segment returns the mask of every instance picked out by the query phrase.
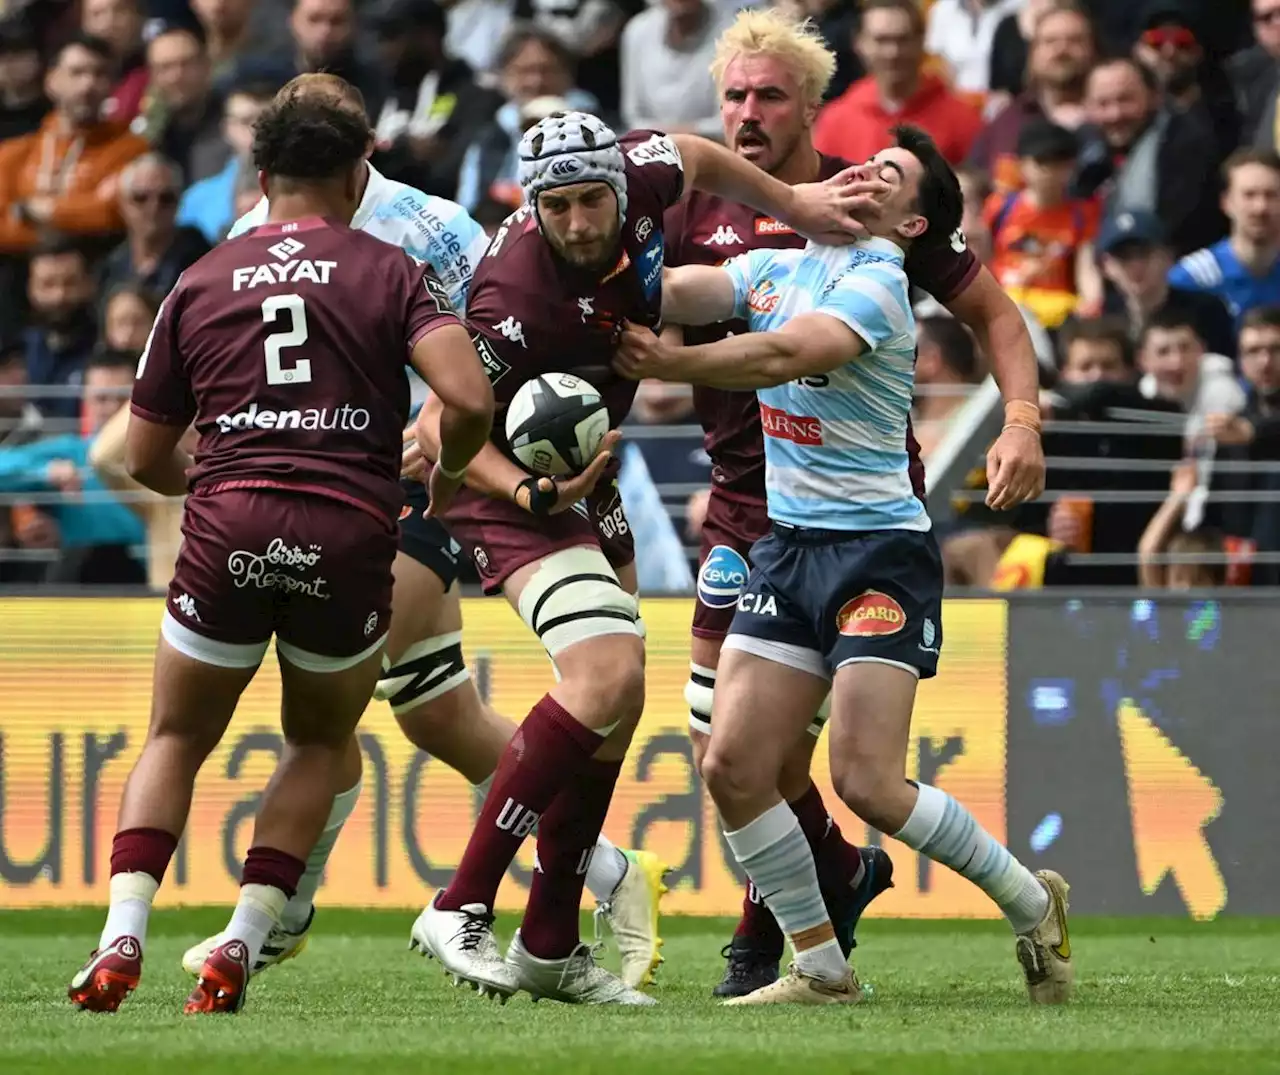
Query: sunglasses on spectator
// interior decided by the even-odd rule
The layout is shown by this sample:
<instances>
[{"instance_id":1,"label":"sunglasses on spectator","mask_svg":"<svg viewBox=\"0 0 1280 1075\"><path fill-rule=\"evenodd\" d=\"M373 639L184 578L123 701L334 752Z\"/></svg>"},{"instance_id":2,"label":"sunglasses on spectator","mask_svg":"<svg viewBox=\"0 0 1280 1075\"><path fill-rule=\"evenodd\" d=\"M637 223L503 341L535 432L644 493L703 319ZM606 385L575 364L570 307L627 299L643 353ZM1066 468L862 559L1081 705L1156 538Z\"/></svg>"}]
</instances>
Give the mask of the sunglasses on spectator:
<instances>
[{"instance_id":1,"label":"sunglasses on spectator","mask_svg":"<svg viewBox=\"0 0 1280 1075\"><path fill-rule=\"evenodd\" d=\"M1145 31L1141 37L1142 43L1155 50L1171 47L1178 50L1190 50L1195 48L1198 43L1194 33L1185 27L1159 27Z\"/></svg>"},{"instance_id":2,"label":"sunglasses on spectator","mask_svg":"<svg viewBox=\"0 0 1280 1075\"><path fill-rule=\"evenodd\" d=\"M171 189L158 191L134 191L129 194L129 200L134 204L138 205L155 204L163 207L174 206L177 201L177 192Z\"/></svg>"}]
</instances>

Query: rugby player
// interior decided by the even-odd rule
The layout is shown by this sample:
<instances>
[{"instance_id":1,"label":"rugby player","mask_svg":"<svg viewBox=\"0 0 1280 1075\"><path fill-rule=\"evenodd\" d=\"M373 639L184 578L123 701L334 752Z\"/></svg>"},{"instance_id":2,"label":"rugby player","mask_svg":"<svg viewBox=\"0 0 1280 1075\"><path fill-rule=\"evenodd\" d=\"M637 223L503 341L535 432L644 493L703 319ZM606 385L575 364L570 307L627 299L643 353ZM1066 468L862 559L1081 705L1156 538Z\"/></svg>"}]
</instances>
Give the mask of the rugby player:
<instances>
[{"instance_id":1,"label":"rugby player","mask_svg":"<svg viewBox=\"0 0 1280 1075\"><path fill-rule=\"evenodd\" d=\"M266 224L208 254L183 274L161 308L138 365L125 453L129 477L163 495L187 495L179 554L157 645L151 722L146 742L125 787L111 858L110 906L98 948L70 985L70 998L82 1008L113 1012L139 982L149 910L187 820L196 772L220 739L275 634L281 676L284 758L263 795L232 921L206 959L185 1008L188 1013L239 1011L252 965L294 891L331 808L349 742L378 680L389 619L397 520L403 499L398 479L409 400L405 358L435 392L448 416L431 487L436 505L446 504L491 427L494 397L478 358L436 274L396 248L341 225L355 210L369 129L363 116L315 98L289 97L268 109L257 124L253 156L272 206ZM194 462L178 443L193 422L199 436Z\"/></svg>"},{"instance_id":2,"label":"rugby player","mask_svg":"<svg viewBox=\"0 0 1280 1075\"><path fill-rule=\"evenodd\" d=\"M519 989L568 1002L639 1004L650 1001L594 964L592 951L579 941L577 912L582 882L644 700L644 648L635 591L634 544L610 470L594 485L617 433L611 433L592 473L565 483L534 477L517 465L497 438L477 458L444 521L475 562L489 592L503 592L549 652L559 682L533 709L507 750L455 877L416 921L412 941L438 958L453 976L504 997ZM602 393L613 424L626 417L636 388L612 374L610 365L619 326L624 319L658 324L664 246L663 217L687 184L753 205L805 232L849 241L858 226L850 214L866 201L839 181L790 188L713 143L695 137L638 130L620 137L594 116L571 112L549 116L526 132L520 144L520 179L528 203L498 230L472 281L467 319L498 398L505 404L528 378L553 371L581 375ZM492 934L492 907L500 881L523 840L537 823L537 862L527 912L504 962ZM428 399L420 426L430 436L433 401Z\"/></svg>"},{"instance_id":3,"label":"rugby player","mask_svg":"<svg viewBox=\"0 0 1280 1075\"><path fill-rule=\"evenodd\" d=\"M469 781L484 790L517 726L482 701L462 657L457 555L460 549L436 517L426 517L425 468L412 425L407 428L402 474L406 503L399 520L399 548L394 563L393 617L384 652L384 670L374 696L389 701L401 729L415 746L460 772ZM457 204L385 178L365 160L358 202L350 226L397 246L435 269L457 310L464 310L471 277L489 241L478 224ZM659 960L658 910L664 866L653 852L619 850L601 833L585 881L619 947L624 979L631 986L647 985ZM346 759L340 791L295 892L255 963L254 973L300 954L305 947L314 918L314 899L342 829L355 807L361 791L361 754L354 739ZM366 118L360 91L335 75L301 75L282 88L278 100L305 94L335 101ZM219 933L190 948L183 956L183 967L194 976L223 937ZM233 238L267 221L268 203L265 197L232 227Z\"/></svg>"},{"instance_id":4,"label":"rugby player","mask_svg":"<svg viewBox=\"0 0 1280 1075\"><path fill-rule=\"evenodd\" d=\"M725 143L746 160L789 184L828 178L849 164L817 153L811 141L812 125L836 65L812 24L796 22L776 9L742 11L719 39L711 71L720 90ZM756 393L695 386L694 400L713 467L692 630L691 675L686 690L695 759L699 767L707 747L720 649L748 572L751 545L769 531L764 482L764 442ZM1032 346L1019 311L965 245L962 232L928 236L911 246L905 265L909 281L941 301L974 331L992 361L1007 399L1035 401L1038 382ZM867 903L891 884L892 863L881 849L858 849L844 839L810 777L811 759L828 710L825 703L783 767L778 791L791 805L815 855L824 896L845 954L854 946L854 928ZM667 265L716 265L747 250L801 248L805 240L779 220L725 200L694 190L667 214ZM740 996L776 979L785 941L771 912L749 884L739 925L724 953L728 964L714 995ZM1043 456L1036 441L1015 435L1000 438L989 459L992 506L1011 507L1043 489ZM689 329L683 335L689 343L707 343L746 331L746 321L737 320ZM908 425L907 444L914 487L923 498L924 478L917 445Z\"/></svg>"},{"instance_id":5,"label":"rugby player","mask_svg":"<svg viewBox=\"0 0 1280 1075\"><path fill-rule=\"evenodd\" d=\"M684 325L746 319L750 332L705 345L676 347L641 326L627 326L616 364L627 375L759 391L766 456L766 485L772 532L754 546L752 570L723 647L723 670L702 770L733 852L790 940L796 956L788 975L726 1004L855 1003L862 996L824 905L812 852L792 811L778 792L780 770L830 689L832 779L840 797L866 823L973 881L992 897L1011 922L1032 1002L1061 1003L1069 997L1072 979L1065 882L1053 871L1029 872L944 790L905 779L909 728L918 680L934 676L942 643L942 563L926 509L911 480L906 431L914 384L915 328L904 261L931 232L948 236L958 227L963 205L957 179L930 138L914 127L898 127L896 146L878 153L863 169L884 186L881 214L869 218L872 238L854 247L750 252L717 267L691 266L667 270L663 314ZM1016 400L1003 435L1039 442L1038 410Z\"/></svg>"}]
</instances>

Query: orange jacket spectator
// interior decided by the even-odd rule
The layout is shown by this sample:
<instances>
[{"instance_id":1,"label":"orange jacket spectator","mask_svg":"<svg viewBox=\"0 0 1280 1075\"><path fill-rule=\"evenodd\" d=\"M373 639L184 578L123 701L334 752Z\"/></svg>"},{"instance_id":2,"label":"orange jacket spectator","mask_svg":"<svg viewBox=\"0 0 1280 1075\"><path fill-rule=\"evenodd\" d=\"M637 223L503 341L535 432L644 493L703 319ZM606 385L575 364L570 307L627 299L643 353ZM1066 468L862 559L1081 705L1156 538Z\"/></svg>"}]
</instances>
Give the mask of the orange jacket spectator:
<instances>
[{"instance_id":1,"label":"orange jacket spectator","mask_svg":"<svg viewBox=\"0 0 1280 1075\"><path fill-rule=\"evenodd\" d=\"M98 39L78 37L63 45L46 79L46 90L55 108L34 134L0 143L0 253L24 252L34 246L41 227L77 235L105 235L122 229L115 180L123 166L149 149L145 140L129 132L125 126L97 119L110 87L109 51Z\"/></svg>"},{"instance_id":2,"label":"orange jacket spectator","mask_svg":"<svg viewBox=\"0 0 1280 1075\"><path fill-rule=\"evenodd\" d=\"M894 142L890 132L895 125L905 123L920 127L932 136L949 162L956 166L965 159L983 124L980 112L950 89L940 77L925 74L921 76L916 90L896 112L886 108L875 80L869 76L855 82L846 92L823 109L815 125L814 143L820 152L859 163Z\"/></svg>"}]
</instances>

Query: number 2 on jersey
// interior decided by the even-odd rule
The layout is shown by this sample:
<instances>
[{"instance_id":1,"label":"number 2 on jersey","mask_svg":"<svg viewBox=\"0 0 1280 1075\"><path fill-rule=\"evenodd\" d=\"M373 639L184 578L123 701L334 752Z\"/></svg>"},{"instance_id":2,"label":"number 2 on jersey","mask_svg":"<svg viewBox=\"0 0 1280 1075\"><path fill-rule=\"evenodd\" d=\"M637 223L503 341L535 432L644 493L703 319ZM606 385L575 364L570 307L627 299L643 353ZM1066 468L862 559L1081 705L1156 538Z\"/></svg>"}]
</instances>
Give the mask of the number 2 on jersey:
<instances>
[{"instance_id":1,"label":"number 2 on jersey","mask_svg":"<svg viewBox=\"0 0 1280 1075\"><path fill-rule=\"evenodd\" d=\"M283 365L281 352L287 347L296 347L305 344L308 338L308 330L304 300L298 294L284 294L265 298L261 307L264 324L272 324L281 321L281 315L287 313L290 327L269 334L265 342L267 384L272 385L309 383L311 379L311 365L309 359L299 359L290 367Z\"/></svg>"}]
</instances>

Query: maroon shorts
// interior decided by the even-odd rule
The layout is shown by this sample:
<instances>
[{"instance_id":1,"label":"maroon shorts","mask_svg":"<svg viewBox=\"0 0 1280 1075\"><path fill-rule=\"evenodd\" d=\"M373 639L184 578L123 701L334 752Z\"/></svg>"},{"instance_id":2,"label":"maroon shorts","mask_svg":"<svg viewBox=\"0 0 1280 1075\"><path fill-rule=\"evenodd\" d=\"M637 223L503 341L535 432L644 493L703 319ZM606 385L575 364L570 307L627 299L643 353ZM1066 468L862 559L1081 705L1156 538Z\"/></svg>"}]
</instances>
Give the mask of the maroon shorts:
<instances>
[{"instance_id":1,"label":"maroon shorts","mask_svg":"<svg viewBox=\"0 0 1280 1075\"><path fill-rule=\"evenodd\" d=\"M335 671L354 665L376 650L389 628L392 586L391 566L398 546L395 527L368 511L328 497L271 489L232 489L187 497L182 527L184 538L169 591L163 634L170 643L190 657L226 667L256 667L274 632L279 650L293 664L310 671Z\"/></svg>"},{"instance_id":2,"label":"maroon shorts","mask_svg":"<svg viewBox=\"0 0 1280 1075\"><path fill-rule=\"evenodd\" d=\"M723 640L733 619L739 594L745 586L749 571L751 547L770 531L766 500L745 497L740 494L726 494L712 486L703 527L697 590L691 633L696 637Z\"/></svg>"},{"instance_id":3,"label":"maroon shorts","mask_svg":"<svg viewBox=\"0 0 1280 1075\"><path fill-rule=\"evenodd\" d=\"M585 502L553 516L536 517L507 500L490 498L463 488L443 516L449 531L473 560L487 594L499 592L506 579L518 569L561 550L586 544L598 546L615 570L635 561L634 538L624 512L617 484L605 478Z\"/></svg>"}]
</instances>

